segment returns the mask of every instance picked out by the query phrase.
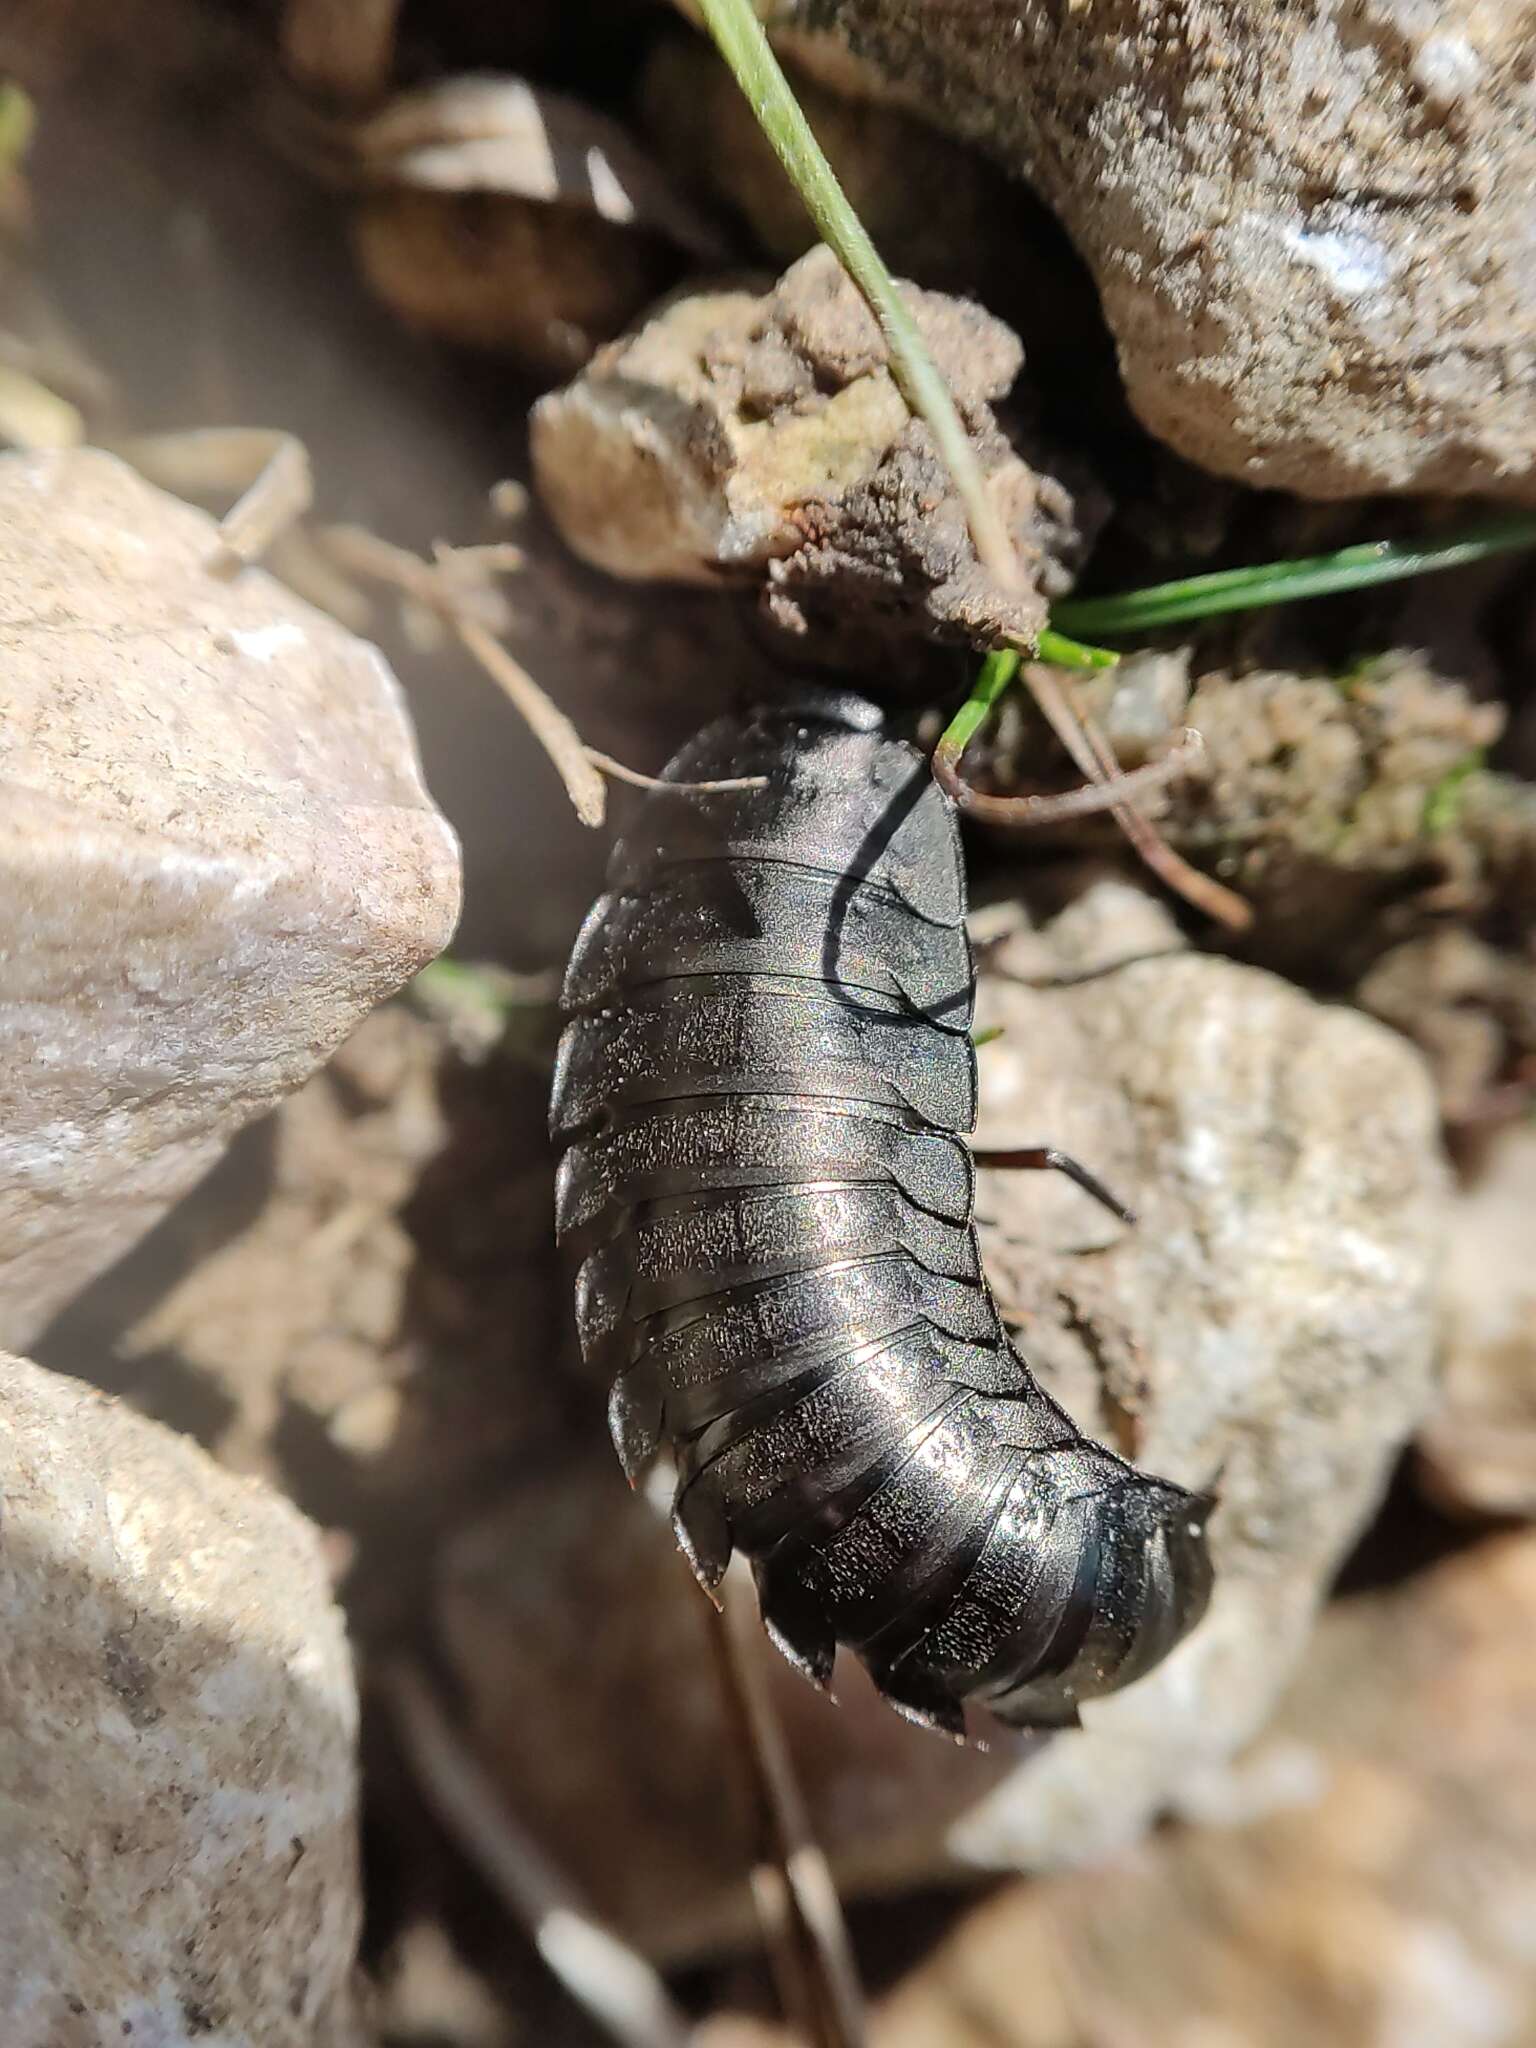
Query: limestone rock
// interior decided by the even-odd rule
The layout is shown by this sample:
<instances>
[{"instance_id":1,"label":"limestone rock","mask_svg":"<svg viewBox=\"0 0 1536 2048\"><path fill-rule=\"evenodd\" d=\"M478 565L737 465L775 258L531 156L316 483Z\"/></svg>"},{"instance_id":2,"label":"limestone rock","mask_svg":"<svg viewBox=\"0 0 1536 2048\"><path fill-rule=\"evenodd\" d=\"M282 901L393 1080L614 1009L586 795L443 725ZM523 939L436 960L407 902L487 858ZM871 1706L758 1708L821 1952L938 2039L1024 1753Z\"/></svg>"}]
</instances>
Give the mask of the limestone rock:
<instances>
[{"instance_id":1,"label":"limestone rock","mask_svg":"<svg viewBox=\"0 0 1536 2048\"><path fill-rule=\"evenodd\" d=\"M1030 179L1063 221L1098 282L1131 400L1148 427L1195 463L1248 483L1329 499L1385 490L1536 497L1536 279L1524 206L1536 167L1536 112L1526 11L1461 0L1435 7L1399 0L1281 9L1259 0L1133 0L1068 8L996 0L955 7L894 0L775 0L769 14L803 57L829 48L844 75L850 49L885 89Z\"/></svg>"},{"instance_id":2,"label":"limestone rock","mask_svg":"<svg viewBox=\"0 0 1536 2048\"><path fill-rule=\"evenodd\" d=\"M975 560L962 510L925 428L913 421L885 363L885 348L872 317L828 249L802 257L764 297L743 289L699 293L675 299L635 335L599 352L583 377L533 408L532 449L539 490L567 542L585 559L619 577L696 583L767 580L782 624L829 619L846 635L905 631L987 641L999 627L1032 634L1044 623L1045 600L1069 586L1066 565L1080 545L1073 499L1062 484L1025 463L1002 433L991 410L1015 382L1023 357L1013 332L972 303L906 287L908 303L960 405L1031 582L1023 592L995 590Z\"/></svg>"},{"instance_id":3,"label":"limestone rock","mask_svg":"<svg viewBox=\"0 0 1536 2048\"><path fill-rule=\"evenodd\" d=\"M1383 1027L1233 962L1183 952L1169 918L1141 891L1108 883L1084 896L1043 933L1002 936L984 980L980 1023L1005 1029L981 1054L985 1143L1058 1143L1102 1175L1143 1219L1128 1233L1055 1175L984 1175L979 1201L987 1266L1033 1364L1083 1423L1175 1480L1220 1489L1213 1534L1218 1590L1202 1628L1151 1678L1085 1710L1083 1730L1051 1739L994 1737L990 1755L955 1750L883 1709L854 1667L840 1668L835 1706L781 1666L772 1674L815 1824L847 1893L910 1886L967 1862L1030 1868L1090 1860L1138 1837L1195 1776L1259 1729L1303 1651L1317 1604L1429 1399L1434 1266L1444 1190L1431 1088L1414 1052ZM709 1659L703 1603L660 1518L596 1451L596 1413L588 1448L531 1477L448 1547L440 1624L481 1751L512 1807L607 1916L657 1952L686 1955L746 1931L749 1841ZM1032 988L1004 977L1081 976L1072 986Z\"/></svg>"},{"instance_id":4,"label":"limestone rock","mask_svg":"<svg viewBox=\"0 0 1536 2048\"><path fill-rule=\"evenodd\" d=\"M97 451L0 460L0 630L5 672L0 751L0 1339L20 1344L209 1167L233 1131L298 1084L370 1009L444 946L457 915L457 844L425 791L399 691L380 654L252 568L226 580L209 567L217 549L213 522Z\"/></svg>"},{"instance_id":5,"label":"limestone rock","mask_svg":"<svg viewBox=\"0 0 1536 2048\"><path fill-rule=\"evenodd\" d=\"M348 1987L360 1916L356 1854L355 1695L349 1654L314 1528L261 1485L223 1473L199 1449L88 1388L15 1358L0 1357L0 1625L3 1629L5 1714L0 1743L0 2033L9 2048L103 2048L127 2041L181 2048L209 2039L226 2048L338 2048L351 2041Z\"/></svg>"}]
</instances>

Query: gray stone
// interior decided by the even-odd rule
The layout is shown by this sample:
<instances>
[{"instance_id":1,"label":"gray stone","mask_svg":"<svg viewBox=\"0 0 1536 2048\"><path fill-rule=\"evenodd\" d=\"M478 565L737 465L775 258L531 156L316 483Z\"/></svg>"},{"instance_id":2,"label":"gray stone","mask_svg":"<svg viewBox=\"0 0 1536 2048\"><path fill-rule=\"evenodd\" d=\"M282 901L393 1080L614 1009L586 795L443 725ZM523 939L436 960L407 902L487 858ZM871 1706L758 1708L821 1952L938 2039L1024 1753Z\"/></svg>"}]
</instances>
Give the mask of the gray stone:
<instances>
[{"instance_id":1,"label":"gray stone","mask_svg":"<svg viewBox=\"0 0 1536 2048\"><path fill-rule=\"evenodd\" d=\"M214 523L99 451L0 459L0 651L6 676L0 722L0 1341L21 1344L199 1177L236 1129L302 1081L366 1013L446 944L460 899L456 841L425 791L399 689L379 653L256 569L217 574Z\"/></svg>"},{"instance_id":2,"label":"gray stone","mask_svg":"<svg viewBox=\"0 0 1536 2048\"><path fill-rule=\"evenodd\" d=\"M1031 180L1070 232L1097 280L1131 400L1149 427L1194 462L1245 482L1328 499L1388 490L1536 497L1536 282L1525 203L1536 171L1536 109L1524 9L1400 0L1279 8L1258 0L1132 0L1062 7L979 0L960 9L913 0L775 0L769 12L802 57L830 56L845 82L850 49L882 87Z\"/></svg>"},{"instance_id":3,"label":"gray stone","mask_svg":"<svg viewBox=\"0 0 1536 2048\"><path fill-rule=\"evenodd\" d=\"M360 1914L356 1848L356 1702L350 1658L315 1529L261 1484L224 1473L193 1445L88 1388L16 1358L0 1357L0 1626L3 1630L4 1725L0 1735L0 2037L11 2048L175 2048L339 2048L351 2039L349 1985Z\"/></svg>"}]
</instances>

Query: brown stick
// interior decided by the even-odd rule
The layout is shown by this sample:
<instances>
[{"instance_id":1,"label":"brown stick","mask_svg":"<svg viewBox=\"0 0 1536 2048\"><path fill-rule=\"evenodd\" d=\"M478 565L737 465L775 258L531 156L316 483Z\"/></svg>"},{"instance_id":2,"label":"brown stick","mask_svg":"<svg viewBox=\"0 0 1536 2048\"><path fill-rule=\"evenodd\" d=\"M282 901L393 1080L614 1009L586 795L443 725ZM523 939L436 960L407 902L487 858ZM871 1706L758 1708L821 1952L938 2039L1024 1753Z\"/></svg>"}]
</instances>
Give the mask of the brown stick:
<instances>
[{"instance_id":1,"label":"brown stick","mask_svg":"<svg viewBox=\"0 0 1536 2048\"><path fill-rule=\"evenodd\" d=\"M570 1883L506 1809L499 1792L448 1717L422 1671L402 1661L385 1671L384 1693L424 1798L462 1850L490 1883L510 1913L526 1929L546 1963L574 1999L625 2048L688 2048L691 2031L652 1966L598 1921Z\"/></svg>"},{"instance_id":2,"label":"brown stick","mask_svg":"<svg viewBox=\"0 0 1536 2048\"><path fill-rule=\"evenodd\" d=\"M1181 858L1143 814L1130 804L1115 804L1111 811L1145 864L1175 892L1232 930L1242 931L1252 923L1252 908L1241 898ZM1041 709L1084 774L1095 784L1117 771L1117 764L1104 736L1078 703L1060 672L1034 662L1025 663L1024 676Z\"/></svg>"},{"instance_id":3,"label":"brown stick","mask_svg":"<svg viewBox=\"0 0 1536 2048\"><path fill-rule=\"evenodd\" d=\"M822 1851L814 1840L763 1671L763 1642L756 1602L745 1567L737 1559L728 1572L708 1624L725 1706L747 1774L754 1834L752 1888L785 2014L815 2048L863 2048L866 2031L862 1993L834 1882Z\"/></svg>"},{"instance_id":4,"label":"brown stick","mask_svg":"<svg viewBox=\"0 0 1536 2048\"><path fill-rule=\"evenodd\" d=\"M959 765L937 751L933 757L933 772L961 811L981 822L1010 826L1040 826L1108 810L1188 774L1200 762L1204 749L1203 739L1193 728L1184 728L1172 750L1159 760L1132 771L1117 770L1103 779L1065 792L1011 797L979 791L959 774Z\"/></svg>"},{"instance_id":5,"label":"brown stick","mask_svg":"<svg viewBox=\"0 0 1536 2048\"><path fill-rule=\"evenodd\" d=\"M766 775L695 781L675 781L649 775L629 767L595 748L588 745L585 749L588 760L602 772L610 777L642 790L670 790L675 792L708 794L732 792L766 787L769 779Z\"/></svg>"}]
</instances>

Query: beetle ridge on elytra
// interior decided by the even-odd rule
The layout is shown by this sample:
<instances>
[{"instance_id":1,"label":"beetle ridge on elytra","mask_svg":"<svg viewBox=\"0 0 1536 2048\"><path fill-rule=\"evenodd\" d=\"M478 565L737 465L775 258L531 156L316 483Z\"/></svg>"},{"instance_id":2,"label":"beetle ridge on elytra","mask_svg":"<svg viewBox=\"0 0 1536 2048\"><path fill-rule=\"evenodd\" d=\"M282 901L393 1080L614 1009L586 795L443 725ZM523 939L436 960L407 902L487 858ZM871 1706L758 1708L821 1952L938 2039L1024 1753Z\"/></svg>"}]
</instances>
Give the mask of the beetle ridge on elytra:
<instances>
[{"instance_id":1,"label":"beetle ridge on elytra","mask_svg":"<svg viewBox=\"0 0 1536 2048\"><path fill-rule=\"evenodd\" d=\"M562 1146L557 1228L584 1250L576 1302L583 1352L611 1373L610 1425L632 1480L666 1446L678 1465L673 1525L697 1573L712 1588L737 1549L753 1562L765 1624L790 1659L825 1683L839 1643L857 1652L890 1702L916 1719L959 1733L970 1701L1017 1727L1072 1724L1080 1702L1121 1688L1157 1664L1204 1613L1211 1577L1204 1532L1211 1501L1141 1472L1083 1434L1036 1383L1001 1323L981 1267L974 1222L976 1066L970 1035L974 988L961 853L953 808L916 750L883 734L879 710L853 695L821 691L706 728L667 767L669 785L760 776L749 789L655 788L611 857L608 891L588 917L571 961L550 1121Z\"/></svg>"}]
</instances>

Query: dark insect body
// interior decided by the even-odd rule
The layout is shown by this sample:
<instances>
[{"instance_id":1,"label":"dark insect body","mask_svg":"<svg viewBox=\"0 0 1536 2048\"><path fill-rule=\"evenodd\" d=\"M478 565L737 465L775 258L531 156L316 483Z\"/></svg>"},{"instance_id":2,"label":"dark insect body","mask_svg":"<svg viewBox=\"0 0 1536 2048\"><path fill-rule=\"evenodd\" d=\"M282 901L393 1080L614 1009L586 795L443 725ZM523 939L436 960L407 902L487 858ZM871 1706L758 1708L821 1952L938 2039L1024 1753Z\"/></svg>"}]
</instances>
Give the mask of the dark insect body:
<instances>
[{"instance_id":1,"label":"dark insect body","mask_svg":"<svg viewBox=\"0 0 1536 2048\"><path fill-rule=\"evenodd\" d=\"M568 973L551 1127L562 1145L557 1228L585 1249L576 1302L583 1351L613 1375L609 1421L632 1480L666 1446L676 1459L675 1531L703 1583L718 1584L734 1548L752 1559L765 1623L788 1657L825 1683L839 1643L855 1649L888 1699L912 1717L959 1734L972 1700L1016 1727L1073 1724L1079 1702L1123 1687L1156 1664L1202 1615L1210 1588L1205 1499L1141 1473L1084 1435L1037 1385L1004 1330L982 1272L973 1222L976 1071L963 869L953 809L915 750L884 735L875 708L853 696L816 691L790 704L710 726L670 764L669 783L763 775L767 786L730 792L656 789L614 853L606 893L586 921Z\"/></svg>"}]
</instances>

